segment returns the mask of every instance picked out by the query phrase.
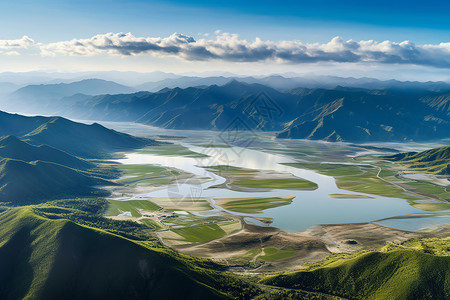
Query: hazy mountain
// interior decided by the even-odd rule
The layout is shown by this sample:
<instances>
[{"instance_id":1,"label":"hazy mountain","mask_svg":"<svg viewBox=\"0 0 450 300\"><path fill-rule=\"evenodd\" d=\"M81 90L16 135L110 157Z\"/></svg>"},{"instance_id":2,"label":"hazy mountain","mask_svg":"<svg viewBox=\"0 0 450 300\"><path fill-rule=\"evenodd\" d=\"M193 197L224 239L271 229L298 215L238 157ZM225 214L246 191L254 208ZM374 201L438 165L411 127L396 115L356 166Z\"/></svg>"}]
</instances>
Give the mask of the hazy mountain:
<instances>
[{"instance_id":1,"label":"hazy mountain","mask_svg":"<svg viewBox=\"0 0 450 300\"><path fill-rule=\"evenodd\" d=\"M236 81L232 81L222 86L213 85L205 88L165 89L155 93L143 92L126 95L104 95L86 98L63 110L63 113L76 118L112 121L130 121L174 129L201 129L224 130L236 125L240 126L239 130L259 130L282 131L277 136L281 138L294 138L360 142L365 141L394 141L435 139L448 137L450 131L449 94L421 90L417 91L391 90L372 90L338 87L331 89L311 89L301 88L282 92L260 84L247 84Z\"/></svg>"},{"instance_id":2,"label":"hazy mountain","mask_svg":"<svg viewBox=\"0 0 450 300\"><path fill-rule=\"evenodd\" d=\"M22 141L14 136L6 136L0 140L0 157L5 158L10 158L27 162L38 161L38 160L43 161L50 162L82 170L88 169L94 167L94 164L82 159L75 157L57 149L46 145L34 146Z\"/></svg>"},{"instance_id":3,"label":"hazy mountain","mask_svg":"<svg viewBox=\"0 0 450 300\"><path fill-rule=\"evenodd\" d=\"M96 123L89 125L75 122L59 117L28 117L15 114L9 114L4 112L0 112L0 136L14 135L33 145L47 145L77 156L84 157L100 157L112 152L140 148L149 145L153 145L157 142L148 139L133 137L133 136L108 129Z\"/></svg>"},{"instance_id":4,"label":"hazy mountain","mask_svg":"<svg viewBox=\"0 0 450 300\"><path fill-rule=\"evenodd\" d=\"M204 87L212 85L223 85L233 80L233 78L220 76L218 77L194 77L184 76L177 78L169 78L159 81L149 82L136 86L135 88L140 91L147 91L156 92L161 90L165 88L173 88L180 87L178 88L199 87Z\"/></svg>"},{"instance_id":5,"label":"hazy mountain","mask_svg":"<svg viewBox=\"0 0 450 300\"><path fill-rule=\"evenodd\" d=\"M331 76L284 77L279 75L270 75L272 76L252 77L242 77L236 76L226 77L222 76L214 77L194 77L186 76L175 78L168 78L158 81L149 82L136 86L136 90L155 92L165 88L174 88L203 87L213 85L223 85L233 80L251 84L255 83L265 85L280 90L288 90L298 88L322 88L331 89L337 86L371 89L388 89L411 90L423 90L439 92L443 92L450 91L450 83L444 82L427 82L387 80L380 80L372 78L347 78Z\"/></svg>"},{"instance_id":6,"label":"hazy mountain","mask_svg":"<svg viewBox=\"0 0 450 300\"><path fill-rule=\"evenodd\" d=\"M18 85L8 82L0 82L0 96L2 97L11 93L18 89L19 87Z\"/></svg>"},{"instance_id":7,"label":"hazy mountain","mask_svg":"<svg viewBox=\"0 0 450 300\"><path fill-rule=\"evenodd\" d=\"M31 113L44 113L53 109L54 104L58 105L58 101L62 98L78 94L92 95L130 93L134 91L134 89L114 82L97 79L85 79L85 80L69 83L30 85L20 88L7 97L1 104L4 109L12 110Z\"/></svg>"},{"instance_id":8,"label":"hazy mountain","mask_svg":"<svg viewBox=\"0 0 450 300\"><path fill-rule=\"evenodd\" d=\"M182 76L171 73L167 73L159 71L145 73L129 71L92 71L71 73L57 72L29 71L31 72L4 72L0 73L0 82L9 82L23 86L33 84L35 84L69 83L86 79L96 78L119 83L124 85L131 86L139 85L140 84L151 81L157 81L169 78L176 78Z\"/></svg>"}]
</instances>

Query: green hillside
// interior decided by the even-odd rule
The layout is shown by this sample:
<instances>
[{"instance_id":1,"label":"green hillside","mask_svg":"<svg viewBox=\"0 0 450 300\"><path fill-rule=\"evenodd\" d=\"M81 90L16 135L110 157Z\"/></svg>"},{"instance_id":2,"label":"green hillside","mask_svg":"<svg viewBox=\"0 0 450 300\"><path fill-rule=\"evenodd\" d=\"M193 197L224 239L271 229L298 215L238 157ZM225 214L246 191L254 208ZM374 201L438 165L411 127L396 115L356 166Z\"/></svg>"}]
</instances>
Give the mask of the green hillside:
<instances>
[{"instance_id":1,"label":"green hillside","mask_svg":"<svg viewBox=\"0 0 450 300\"><path fill-rule=\"evenodd\" d=\"M29 163L23 161L11 159L2 159L0 162L0 202L10 203L16 205L39 202L45 200L77 196L86 196L95 194L100 191L93 187L99 185L113 184L99 178L91 176L77 170L60 165L52 163L40 161Z\"/></svg>"},{"instance_id":2,"label":"green hillside","mask_svg":"<svg viewBox=\"0 0 450 300\"><path fill-rule=\"evenodd\" d=\"M35 215L31 206L18 209L12 209L0 214L0 299L7 299L145 299L219 299L228 298L225 293L218 291L226 283L230 285L237 284L244 288L246 284L233 276L204 268L193 260L176 257L164 250L152 249L112 234L79 225L67 220L51 220Z\"/></svg>"},{"instance_id":3,"label":"green hillside","mask_svg":"<svg viewBox=\"0 0 450 300\"><path fill-rule=\"evenodd\" d=\"M158 144L154 141L136 137L108 129L96 123L89 125L74 122L64 118L58 117L54 117L24 136L24 140L35 145L48 145L71 154L83 157L97 157L103 154L108 153L144 147L145 146Z\"/></svg>"},{"instance_id":4,"label":"green hillside","mask_svg":"<svg viewBox=\"0 0 450 300\"><path fill-rule=\"evenodd\" d=\"M158 144L154 140L136 137L123 133L108 129L96 123L90 125L74 122L64 118L58 117L29 117L15 114L11 114L0 111L0 137L13 135L28 143L35 145L46 145L76 156L87 158L94 158L103 157L109 153L145 147Z\"/></svg>"},{"instance_id":5,"label":"green hillside","mask_svg":"<svg viewBox=\"0 0 450 300\"><path fill-rule=\"evenodd\" d=\"M318 291L354 299L450 299L450 238L445 239L432 239L410 242L405 245L388 245L381 251L368 252L356 254L340 254L330 258L324 263L314 265L308 269L276 276L269 276L264 279L263 283L289 288L299 288L314 291Z\"/></svg>"},{"instance_id":6,"label":"green hillside","mask_svg":"<svg viewBox=\"0 0 450 300\"><path fill-rule=\"evenodd\" d=\"M445 147L436 148L428 150L421 152L416 152L400 153L392 156L384 157L390 160L399 162L412 169L419 172L431 173L441 175L450 175L450 146L443 146Z\"/></svg>"},{"instance_id":7,"label":"green hillside","mask_svg":"<svg viewBox=\"0 0 450 300\"><path fill-rule=\"evenodd\" d=\"M52 147L46 145L34 146L22 141L14 136L6 136L0 140L0 157L21 160L28 162L39 160L44 161L51 162L69 167L83 170L95 167L95 165L85 160L73 156Z\"/></svg>"}]
</instances>

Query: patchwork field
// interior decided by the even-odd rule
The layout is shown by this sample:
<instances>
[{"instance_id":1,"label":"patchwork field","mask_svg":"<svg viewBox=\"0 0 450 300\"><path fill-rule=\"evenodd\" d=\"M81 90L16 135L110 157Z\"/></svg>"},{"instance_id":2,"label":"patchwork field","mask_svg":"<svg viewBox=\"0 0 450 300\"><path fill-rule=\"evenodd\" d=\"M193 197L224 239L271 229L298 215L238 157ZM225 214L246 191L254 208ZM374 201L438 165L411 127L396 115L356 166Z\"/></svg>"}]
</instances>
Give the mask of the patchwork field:
<instances>
[{"instance_id":1,"label":"patchwork field","mask_svg":"<svg viewBox=\"0 0 450 300\"><path fill-rule=\"evenodd\" d=\"M141 217L144 211L148 212L152 212L157 210L161 208L161 207L148 200L132 200L126 201L112 200L108 200L108 204L107 209L105 213L106 216L117 216L124 213L129 212L132 217L136 218Z\"/></svg>"},{"instance_id":2,"label":"patchwork field","mask_svg":"<svg viewBox=\"0 0 450 300\"><path fill-rule=\"evenodd\" d=\"M317 184L307 180L299 178L287 173L282 173L267 171L255 170L226 166L215 166L207 168L209 169L207 170L226 178L227 182L220 186L226 186L230 185L231 189L240 190L240 188L259 189L283 189L306 190L312 190L317 189Z\"/></svg>"},{"instance_id":3,"label":"patchwork field","mask_svg":"<svg viewBox=\"0 0 450 300\"><path fill-rule=\"evenodd\" d=\"M241 229L241 221L230 221L220 223L200 226L196 225L193 225L189 227L181 228L163 232L159 232L159 235L166 243L171 244L201 243L221 238L225 236Z\"/></svg>"},{"instance_id":4,"label":"patchwork field","mask_svg":"<svg viewBox=\"0 0 450 300\"><path fill-rule=\"evenodd\" d=\"M257 198L233 198L227 199L223 198L219 199L215 199L216 204L230 211L242 213L253 214L260 214L266 209L277 207L290 204L294 197L272 197L268 198L262 197Z\"/></svg>"}]
</instances>

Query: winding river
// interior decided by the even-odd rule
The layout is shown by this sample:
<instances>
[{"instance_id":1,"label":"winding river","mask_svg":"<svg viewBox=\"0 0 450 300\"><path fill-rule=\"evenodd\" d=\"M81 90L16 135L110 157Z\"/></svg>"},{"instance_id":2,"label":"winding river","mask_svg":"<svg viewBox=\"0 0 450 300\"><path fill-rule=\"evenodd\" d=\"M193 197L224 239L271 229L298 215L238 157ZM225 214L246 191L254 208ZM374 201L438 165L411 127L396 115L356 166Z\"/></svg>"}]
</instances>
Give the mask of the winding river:
<instances>
[{"instance_id":1,"label":"winding river","mask_svg":"<svg viewBox=\"0 0 450 300\"><path fill-rule=\"evenodd\" d=\"M222 148L196 146L188 143L179 143L183 146L195 152L209 155L203 158L195 158L179 156L164 156L152 154L128 153L124 158L117 161L124 164L153 164L177 169L194 174L205 179L197 182L176 182L162 189L144 194L136 195L131 198L122 198L125 200L154 197L169 197L177 201L183 200L187 204L190 200L200 197L209 199L213 206L213 210L194 212L199 215L208 216L220 215L224 209L214 204L214 198L240 198L263 197L294 196L293 202L289 205L282 206L265 210L263 214L253 215L227 211L236 215L251 217L267 217L273 219L272 226L292 232L303 231L314 225L327 224L370 222L377 220L403 215L424 212L409 205L406 200L346 191L338 188L333 177L320 174L313 171L287 166L281 163L296 162L287 156L271 154L262 151L238 147ZM279 189L261 192L247 192L235 191L224 188L210 188L224 183L226 179L203 168L216 165L227 165L242 168L290 173L294 176L312 181L318 185L318 189L311 191L306 191ZM402 229L417 230L423 227L434 227L440 224L449 222L449 217L393 219L378 222L385 225ZM355 199L338 199L328 196L335 193L344 194L356 194L370 196L374 199L359 198Z\"/></svg>"}]
</instances>

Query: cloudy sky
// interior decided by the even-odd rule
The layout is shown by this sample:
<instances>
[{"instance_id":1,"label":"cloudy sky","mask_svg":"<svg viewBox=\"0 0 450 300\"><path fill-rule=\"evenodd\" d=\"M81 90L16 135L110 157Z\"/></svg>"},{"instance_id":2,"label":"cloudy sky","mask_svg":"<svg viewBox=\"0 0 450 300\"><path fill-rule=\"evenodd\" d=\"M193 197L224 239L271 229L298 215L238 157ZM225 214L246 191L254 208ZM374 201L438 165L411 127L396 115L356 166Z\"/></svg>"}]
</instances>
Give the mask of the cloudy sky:
<instances>
[{"instance_id":1,"label":"cloudy sky","mask_svg":"<svg viewBox=\"0 0 450 300\"><path fill-rule=\"evenodd\" d=\"M179 73L206 72L230 72L250 75L275 73L322 74L359 77L364 76L419 80L450 80L450 2L442 0L413 1L393 0L363 1L359 0L235 1L198 1L88 0L71 1L67 0L17 0L0 2L0 72L12 71L19 72L35 70L69 72L114 70L148 72L156 70Z\"/></svg>"}]
</instances>

